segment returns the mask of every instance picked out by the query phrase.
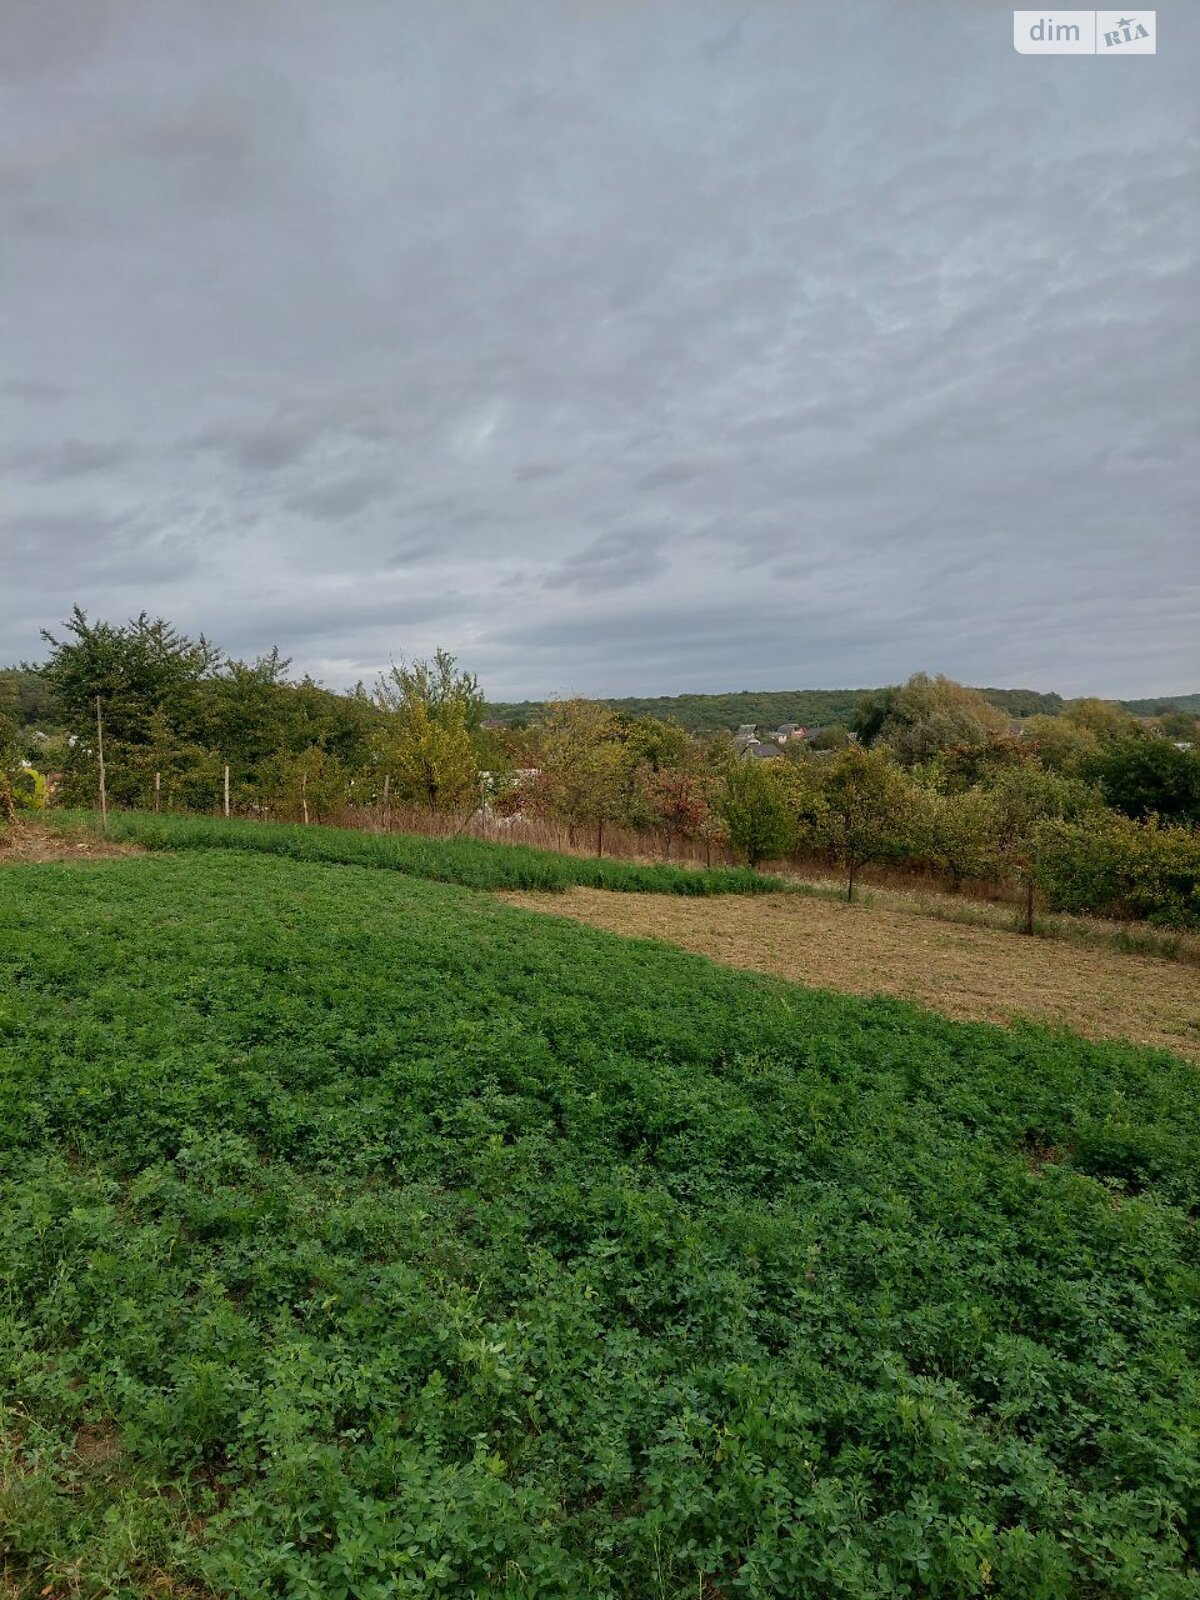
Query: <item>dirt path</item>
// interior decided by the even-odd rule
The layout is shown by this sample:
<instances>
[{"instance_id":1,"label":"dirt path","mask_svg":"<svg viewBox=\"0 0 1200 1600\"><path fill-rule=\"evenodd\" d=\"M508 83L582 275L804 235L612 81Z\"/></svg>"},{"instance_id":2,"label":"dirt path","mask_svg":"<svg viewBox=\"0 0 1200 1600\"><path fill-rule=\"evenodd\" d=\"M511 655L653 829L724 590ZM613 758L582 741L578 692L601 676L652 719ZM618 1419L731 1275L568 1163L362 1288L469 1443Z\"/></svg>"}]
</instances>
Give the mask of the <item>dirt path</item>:
<instances>
[{"instance_id":1,"label":"dirt path","mask_svg":"<svg viewBox=\"0 0 1200 1600\"><path fill-rule=\"evenodd\" d=\"M1200 1059L1200 975L1194 967L1159 959L1095 950L988 928L943 922L916 914L857 906L801 895L696 898L615 893L578 887L564 894L514 893L502 898L536 911L570 917L620 934L665 940L722 963L852 993L880 993L910 999L955 1018L1010 1023L1018 1018L1071 1029L1089 1038L1123 1038Z\"/></svg>"}]
</instances>

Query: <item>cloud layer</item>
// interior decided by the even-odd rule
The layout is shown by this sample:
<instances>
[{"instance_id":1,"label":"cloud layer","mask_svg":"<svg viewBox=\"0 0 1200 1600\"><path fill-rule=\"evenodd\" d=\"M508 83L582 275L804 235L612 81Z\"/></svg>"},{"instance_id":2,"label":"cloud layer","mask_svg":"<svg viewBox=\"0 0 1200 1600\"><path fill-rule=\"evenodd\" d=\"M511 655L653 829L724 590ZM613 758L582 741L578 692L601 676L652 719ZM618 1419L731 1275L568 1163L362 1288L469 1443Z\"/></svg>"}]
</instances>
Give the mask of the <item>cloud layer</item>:
<instances>
[{"instance_id":1,"label":"cloud layer","mask_svg":"<svg viewBox=\"0 0 1200 1600\"><path fill-rule=\"evenodd\" d=\"M606 694L893 681L920 667L982 681L1130 695L1200 688L1200 468L1197 455L1200 138L1194 89L1200 16L1160 10L1159 55L1124 61L1016 56L1008 13L991 4L796 6L780 0L483 0L274 4L256 0L45 0L15 12L0 69L0 221L6 256L0 387L5 492L0 507L0 661L39 653L38 631L79 603L106 617L153 609L244 654L277 641L299 666L340 685L443 643L478 670L494 697L570 690Z\"/></svg>"}]
</instances>

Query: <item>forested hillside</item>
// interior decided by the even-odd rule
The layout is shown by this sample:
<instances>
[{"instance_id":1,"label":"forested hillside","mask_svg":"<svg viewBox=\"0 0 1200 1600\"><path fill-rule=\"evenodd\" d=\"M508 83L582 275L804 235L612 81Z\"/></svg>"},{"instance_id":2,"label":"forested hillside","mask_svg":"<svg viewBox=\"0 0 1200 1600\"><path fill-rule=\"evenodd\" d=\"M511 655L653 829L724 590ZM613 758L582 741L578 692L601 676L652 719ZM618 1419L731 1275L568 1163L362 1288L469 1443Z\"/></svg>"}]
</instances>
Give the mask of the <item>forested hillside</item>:
<instances>
[{"instance_id":1,"label":"forested hillside","mask_svg":"<svg viewBox=\"0 0 1200 1600\"><path fill-rule=\"evenodd\" d=\"M1200 717L1200 693L1193 693L1174 696L1163 696L1119 702L1123 709L1135 716L1160 716L1169 711L1181 712Z\"/></svg>"},{"instance_id":2,"label":"forested hillside","mask_svg":"<svg viewBox=\"0 0 1200 1600\"><path fill-rule=\"evenodd\" d=\"M812 689L618 698L599 702L622 714L674 721L694 732L733 727L752 722L764 727L792 721L809 727L849 722L860 699L879 691L862 687L858 689ZM988 701L1014 718L1059 714L1065 702L1061 694L1027 689L986 687L978 691ZM1200 714L1200 693L1116 702L1134 716L1161 715L1167 709ZM536 718L545 702L489 702L487 715L510 722Z\"/></svg>"}]
</instances>

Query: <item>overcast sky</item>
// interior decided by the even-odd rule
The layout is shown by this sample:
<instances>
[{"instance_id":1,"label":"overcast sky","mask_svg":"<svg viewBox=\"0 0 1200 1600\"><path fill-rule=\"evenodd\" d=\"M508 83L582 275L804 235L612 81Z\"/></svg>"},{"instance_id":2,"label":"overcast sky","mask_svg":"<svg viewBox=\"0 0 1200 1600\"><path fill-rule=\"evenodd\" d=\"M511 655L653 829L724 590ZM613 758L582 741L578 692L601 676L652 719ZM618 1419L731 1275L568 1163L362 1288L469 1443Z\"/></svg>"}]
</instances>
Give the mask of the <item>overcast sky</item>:
<instances>
[{"instance_id":1,"label":"overcast sky","mask_svg":"<svg viewBox=\"0 0 1200 1600\"><path fill-rule=\"evenodd\" d=\"M1158 55L1125 60L1016 55L1010 8L979 0L892 4L752 0L0 0L0 661L40 655L39 634L75 604L114 621L148 608L245 656L278 642L295 665L339 686L442 643L476 670L492 697L865 685L938 669L969 681L1126 696L1200 690L1200 277L1200 7L1158 8Z\"/></svg>"}]
</instances>

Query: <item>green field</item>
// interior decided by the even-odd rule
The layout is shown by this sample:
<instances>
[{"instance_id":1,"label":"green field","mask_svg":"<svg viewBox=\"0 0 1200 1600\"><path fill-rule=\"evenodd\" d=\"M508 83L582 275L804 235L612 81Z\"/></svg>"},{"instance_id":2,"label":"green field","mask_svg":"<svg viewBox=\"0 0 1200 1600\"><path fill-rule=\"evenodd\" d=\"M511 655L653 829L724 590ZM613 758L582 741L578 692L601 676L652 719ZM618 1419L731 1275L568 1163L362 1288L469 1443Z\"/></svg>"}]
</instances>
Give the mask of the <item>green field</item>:
<instances>
[{"instance_id":1,"label":"green field","mask_svg":"<svg viewBox=\"0 0 1200 1600\"><path fill-rule=\"evenodd\" d=\"M1003 1596L1008 1600L1180 1600L1197 1595L1200 1088L1194 1068L1161 1054L945 1021L896 1002L854 1000L725 971L694 957L509 908L470 890L362 868L212 850L0 871L0 1367L5 1405L0 1480L0 1595L242 1597L619 1596L637 1600Z\"/></svg>"},{"instance_id":2,"label":"green field","mask_svg":"<svg viewBox=\"0 0 1200 1600\"><path fill-rule=\"evenodd\" d=\"M369 867L480 889L541 890L559 892L576 885L626 892L656 892L691 895L773 892L788 887L784 882L745 868L694 869L660 864L646 866L591 856L572 856L521 845L498 844L469 837L442 837L275 823L180 814L121 812L109 813L105 836L152 850L190 851L218 849L277 855L296 861ZM44 821L65 831L81 827L94 834L100 828L98 813L47 812Z\"/></svg>"}]
</instances>

